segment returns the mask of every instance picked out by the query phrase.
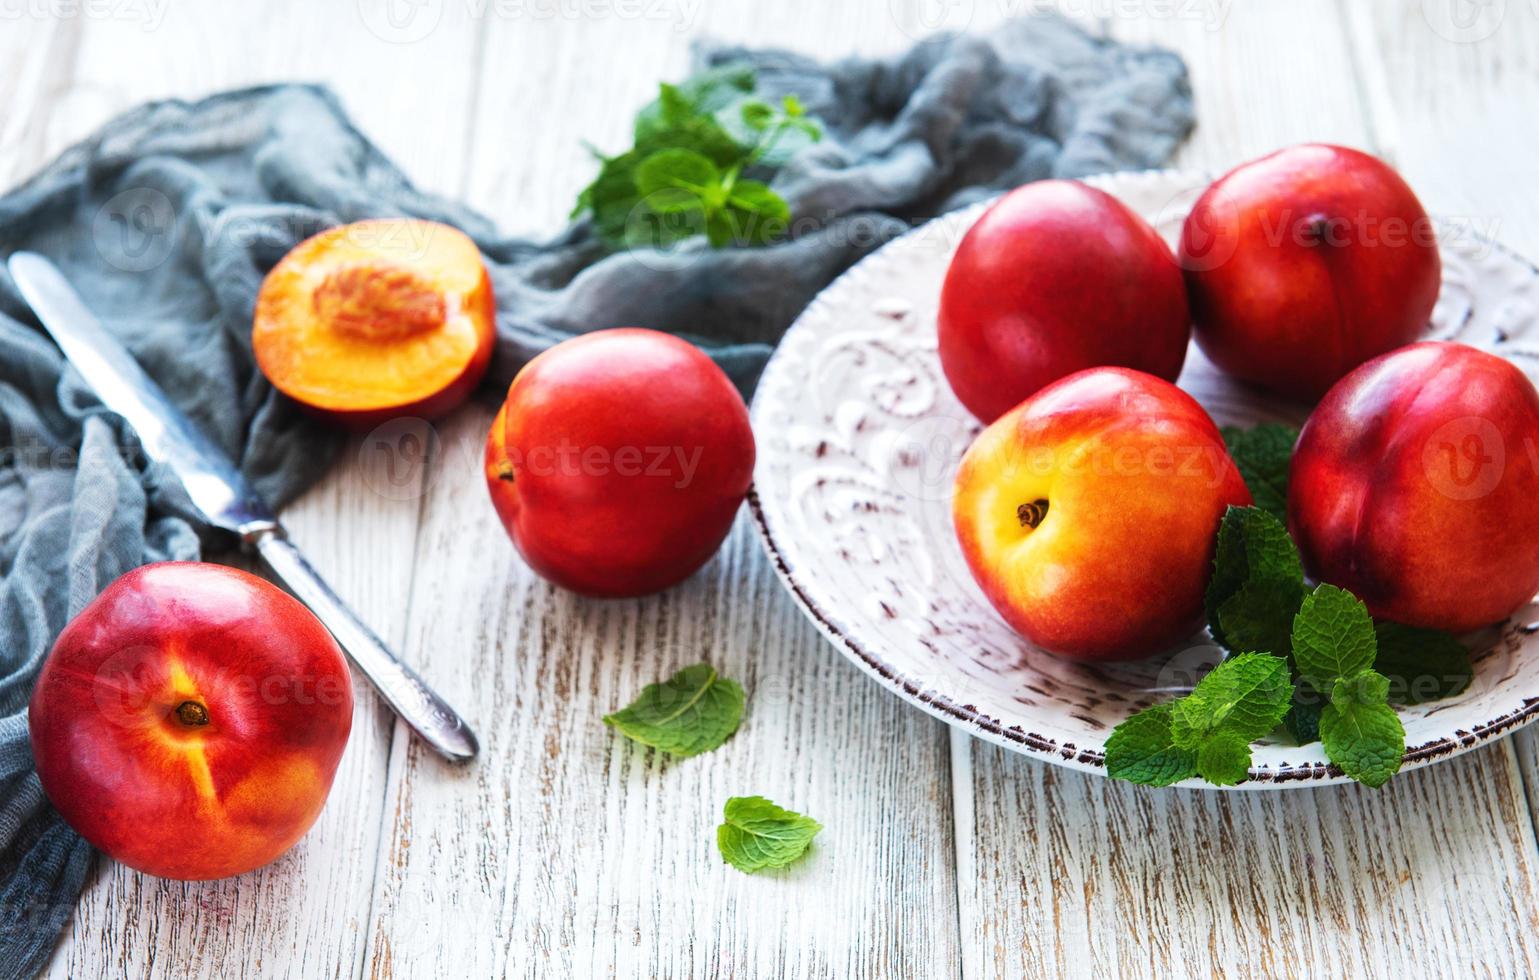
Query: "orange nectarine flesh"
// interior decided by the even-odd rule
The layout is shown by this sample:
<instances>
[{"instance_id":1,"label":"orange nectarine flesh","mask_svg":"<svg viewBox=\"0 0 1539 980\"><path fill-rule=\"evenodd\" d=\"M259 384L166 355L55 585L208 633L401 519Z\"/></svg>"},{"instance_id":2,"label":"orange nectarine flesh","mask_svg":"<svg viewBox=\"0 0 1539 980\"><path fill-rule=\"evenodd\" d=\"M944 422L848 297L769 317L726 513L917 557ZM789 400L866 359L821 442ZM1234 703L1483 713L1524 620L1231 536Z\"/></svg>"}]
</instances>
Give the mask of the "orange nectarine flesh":
<instances>
[{"instance_id":1,"label":"orange nectarine flesh","mask_svg":"<svg viewBox=\"0 0 1539 980\"><path fill-rule=\"evenodd\" d=\"M385 219L338 226L296 245L268 274L258 295L252 337L257 363L277 389L321 415L346 423L372 423L396 415L438 416L460 404L479 381L489 363L495 337L494 306L490 280L476 245L464 233L443 224L412 219Z\"/></svg>"}]
</instances>

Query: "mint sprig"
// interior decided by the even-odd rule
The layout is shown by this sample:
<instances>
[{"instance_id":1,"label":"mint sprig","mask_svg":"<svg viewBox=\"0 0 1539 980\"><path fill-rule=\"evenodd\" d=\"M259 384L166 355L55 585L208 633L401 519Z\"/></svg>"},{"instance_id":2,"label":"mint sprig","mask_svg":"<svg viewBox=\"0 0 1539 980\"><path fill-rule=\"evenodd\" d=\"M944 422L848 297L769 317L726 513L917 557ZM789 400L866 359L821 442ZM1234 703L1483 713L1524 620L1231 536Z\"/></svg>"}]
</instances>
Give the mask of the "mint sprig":
<instances>
[{"instance_id":1,"label":"mint sprig","mask_svg":"<svg viewBox=\"0 0 1539 980\"><path fill-rule=\"evenodd\" d=\"M1116 728L1106 743L1106 766L1112 777L1159 787L1198 775L1217 785L1232 785L1244 779L1250 763L1250 743L1272 731L1289 707L1291 690L1286 662L1268 654L1248 653L1224 660L1204 677L1187 696L1137 713Z\"/></svg>"},{"instance_id":2,"label":"mint sprig","mask_svg":"<svg viewBox=\"0 0 1539 980\"><path fill-rule=\"evenodd\" d=\"M752 874L763 870L785 867L805 854L816 834L823 829L819 821L783 808L760 796L729 798L724 806L724 821L717 829L717 844L724 861L741 871Z\"/></svg>"},{"instance_id":3,"label":"mint sprig","mask_svg":"<svg viewBox=\"0 0 1539 980\"><path fill-rule=\"evenodd\" d=\"M1389 680L1372 669L1378 652L1374 624L1364 604L1349 592L1323 583L1303 603L1295 622L1293 649L1297 670L1315 691L1329 691L1329 702L1321 708L1318 722L1319 736L1327 758L1353 779L1374 788L1383 784L1399 770L1405 749L1405 729L1388 701Z\"/></svg>"},{"instance_id":4,"label":"mint sprig","mask_svg":"<svg viewBox=\"0 0 1539 980\"><path fill-rule=\"evenodd\" d=\"M1216 542L1214 572L1205 597L1210 632L1231 654L1185 697L1138 712L1116 727L1106 742L1106 766L1111 777L1162 787L1197 775L1216 785L1231 785L1243 779L1250 763L1250 745L1282 724L1301 746L1319 739L1328 759L1348 776L1370 787L1380 786L1398 771L1405 749L1405 731L1392 705L1421 703L1461 692L1474 673L1467 650L1450 634L1373 620L1364 604L1350 593L1327 583L1308 589L1297 550L1278 515L1255 506L1230 508L1223 517Z\"/></svg>"},{"instance_id":5,"label":"mint sprig","mask_svg":"<svg viewBox=\"0 0 1539 980\"><path fill-rule=\"evenodd\" d=\"M1350 677L1340 678L1333 685L1330 703L1323 708L1319 721L1320 738L1328 758L1354 780L1375 788L1387 782L1400 768L1405 750L1405 731L1397 714L1387 702L1389 680L1373 670L1364 670Z\"/></svg>"},{"instance_id":6,"label":"mint sprig","mask_svg":"<svg viewBox=\"0 0 1539 980\"><path fill-rule=\"evenodd\" d=\"M1263 651L1286 657L1289 653L1293 618L1303 598L1305 588L1299 555L1281 519L1258 507L1229 507L1222 519L1216 543L1214 573L1206 590L1205 601L1210 631L1217 642L1232 652Z\"/></svg>"},{"instance_id":7,"label":"mint sprig","mask_svg":"<svg viewBox=\"0 0 1539 980\"><path fill-rule=\"evenodd\" d=\"M1282 521L1286 521L1286 505L1289 467L1293 450L1299 435L1299 430L1290 426L1274 423L1263 423L1247 429L1227 425L1221 430L1227 449L1249 490L1256 505Z\"/></svg>"},{"instance_id":8,"label":"mint sprig","mask_svg":"<svg viewBox=\"0 0 1539 980\"><path fill-rule=\"evenodd\" d=\"M792 94L774 103L753 96L757 84L752 70L729 66L702 73L679 85L660 84L658 98L638 112L633 129L633 147L612 157L596 152L601 171L579 197L572 217L590 213L595 231L606 248L666 247L702 235L714 248L734 244L763 244L785 233L790 219L788 204L764 182L794 153L822 137L822 129Z\"/></svg>"},{"instance_id":9,"label":"mint sprig","mask_svg":"<svg viewBox=\"0 0 1539 980\"><path fill-rule=\"evenodd\" d=\"M604 717L603 721L634 741L683 757L693 756L719 747L735 732L741 721L745 703L744 689L735 681L720 677L712 666L703 663L684 668L663 683L647 685L632 704Z\"/></svg>"}]
</instances>

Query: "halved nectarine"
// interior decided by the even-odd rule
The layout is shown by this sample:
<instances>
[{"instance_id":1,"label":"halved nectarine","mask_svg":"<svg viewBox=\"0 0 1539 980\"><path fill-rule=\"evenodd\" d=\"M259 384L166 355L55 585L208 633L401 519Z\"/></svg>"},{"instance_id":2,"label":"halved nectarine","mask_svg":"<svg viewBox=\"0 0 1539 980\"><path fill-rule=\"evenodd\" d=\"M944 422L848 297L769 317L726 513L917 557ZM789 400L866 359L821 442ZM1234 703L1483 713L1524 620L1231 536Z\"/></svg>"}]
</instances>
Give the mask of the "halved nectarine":
<instances>
[{"instance_id":1,"label":"halved nectarine","mask_svg":"<svg viewBox=\"0 0 1539 980\"><path fill-rule=\"evenodd\" d=\"M495 337L494 300L489 277L477 247L464 233L446 225L414 219L381 219L340 226L313 236L292 249L268 274L257 297L252 340L258 366L275 387L317 414L353 428L366 428L397 416L437 417L458 406L469 396L489 365Z\"/></svg>"}]
</instances>

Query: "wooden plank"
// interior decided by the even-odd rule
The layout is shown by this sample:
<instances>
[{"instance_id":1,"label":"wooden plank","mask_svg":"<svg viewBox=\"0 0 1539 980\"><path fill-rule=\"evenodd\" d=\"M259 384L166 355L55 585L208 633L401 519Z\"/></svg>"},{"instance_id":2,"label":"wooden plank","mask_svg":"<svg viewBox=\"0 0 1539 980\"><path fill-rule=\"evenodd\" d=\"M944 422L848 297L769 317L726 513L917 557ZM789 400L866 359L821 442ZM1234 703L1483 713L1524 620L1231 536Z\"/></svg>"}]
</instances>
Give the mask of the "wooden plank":
<instances>
[{"instance_id":1,"label":"wooden plank","mask_svg":"<svg viewBox=\"0 0 1539 980\"><path fill-rule=\"evenodd\" d=\"M1510 740L1397 780L1379 792L1352 787L1246 794L1150 790L1065 772L954 734L958 849L959 879L964 975L1194 976L1199 975L1533 975L1536 961L1536 854L1517 760ZM1230 4L1221 23L1204 18L1202 5L1174 5L1193 15L1106 21L1112 36L1172 46L1188 59L1199 109L1199 129L1178 162L1218 171L1282 145L1313 139L1373 147L1366 109L1370 97L1344 33L1339 5L1326 2ZM961 773L975 774L975 796L969 802Z\"/></svg>"},{"instance_id":2,"label":"wooden plank","mask_svg":"<svg viewBox=\"0 0 1539 980\"><path fill-rule=\"evenodd\" d=\"M78 21L29 16L20 18L0 33L0 94L4 95L7 111L0 119L0 187L8 189L36 169L49 154L48 132L52 113L73 89L74 55L80 36Z\"/></svg>"},{"instance_id":3,"label":"wooden plank","mask_svg":"<svg viewBox=\"0 0 1539 980\"><path fill-rule=\"evenodd\" d=\"M409 745L392 771L392 848L382 865L372 942L374 975L777 976L950 976L957 965L946 737L942 726L878 690L824 642L792 606L742 519L721 554L691 581L656 598L615 602L584 601L537 581L502 538L476 466L490 413L457 418L445 429L443 467L428 500L416 588L408 650L441 676L453 670L448 694L482 721L486 756L472 771L446 770ZM578 140L618 147L634 109L686 65L686 36L669 23L600 17L572 25L492 20L479 126L523 133L539 119L540 139L523 141L513 154L479 153L472 171L470 198L514 228L552 230L593 168ZM750 705L743 729L723 748L696 759L668 762L606 730L600 717L679 667L704 659L747 685ZM721 864L713 835L726 797L756 793L815 816L827 825L808 860L785 874L749 878ZM712 6L691 29L730 39L835 45L896 29L883 10L857 14L845 5L802 4L790 19L780 6ZM589 70L595 52L602 52L604 71Z\"/></svg>"},{"instance_id":4,"label":"wooden plank","mask_svg":"<svg viewBox=\"0 0 1539 980\"><path fill-rule=\"evenodd\" d=\"M433 34L414 44L398 46L365 31L360 4L306 4L278 17L267 4L164 4L164 19L151 31L132 19L83 19L75 75L52 130L50 152L82 136L110 115L150 98L193 97L219 89L279 79L318 76L337 87L368 133L425 185L453 191L463 178L479 41L472 23L452 6ZM102 860L52 964L53 976L354 976L362 970L371 890L380 844L385 787L394 720L360 678L354 729L327 806L316 826L296 848L268 868L228 881L187 884L152 879ZM293 536L337 589L384 637L400 646L415 567L415 538L426 459L412 469L410 447L363 438L352 443L329 475L283 514ZM392 451L406 470L387 477L384 468Z\"/></svg>"},{"instance_id":5,"label":"wooden plank","mask_svg":"<svg viewBox=\"0 0 1539 980\"><path fill-rule=\"evenodd\" d=\"M1539 200L1527 191L1539 153L1539 130L1527 122L1539 117L1539 5L1521 3L1472 5L1446 0L1410 7L1381 0L1371 4L1343 4L1370 103L1372 128L1429 210L1448 221L1439 234L1481 234L1519 252L1532 262L1539 260ZM1529 796L1530 814L1539 814L1539 733L1531 728L1512 738Z\"/></svg>"}]
</instances>

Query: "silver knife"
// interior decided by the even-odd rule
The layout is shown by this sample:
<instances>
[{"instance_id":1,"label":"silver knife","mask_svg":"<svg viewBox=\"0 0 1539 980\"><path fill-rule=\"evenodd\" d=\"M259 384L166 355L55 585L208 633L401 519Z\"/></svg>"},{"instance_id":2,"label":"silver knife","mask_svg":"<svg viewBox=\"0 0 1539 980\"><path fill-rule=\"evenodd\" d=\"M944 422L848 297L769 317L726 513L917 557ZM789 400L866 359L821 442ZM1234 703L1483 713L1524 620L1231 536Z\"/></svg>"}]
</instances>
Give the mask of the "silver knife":
<instances>
[{"instance_id":1,"label":"silver knife","mask_svg":"<svg viewBox=\"0 0 1539 980\"><path fill-rule=\"evenodd\" d=\"M16 252L7 263L19 291L60 348L109 409L124 417L136 432L148 455L171 469L180 478L190 498L211 525L236 533L244 544L255 548L273 574L327 626L356 665L403 721L436 750L454 761L472 759L478 752L478 741L464 720L409 667L400 661L374 632L339 598L288 538L279 520L223 451L187 418L100 323L51 261L34 253Z\"/></svg>"}]
</instances>

